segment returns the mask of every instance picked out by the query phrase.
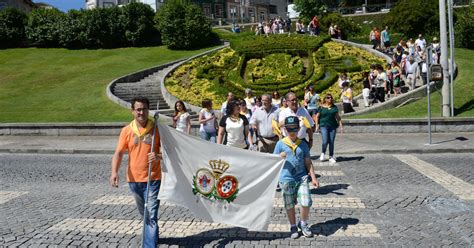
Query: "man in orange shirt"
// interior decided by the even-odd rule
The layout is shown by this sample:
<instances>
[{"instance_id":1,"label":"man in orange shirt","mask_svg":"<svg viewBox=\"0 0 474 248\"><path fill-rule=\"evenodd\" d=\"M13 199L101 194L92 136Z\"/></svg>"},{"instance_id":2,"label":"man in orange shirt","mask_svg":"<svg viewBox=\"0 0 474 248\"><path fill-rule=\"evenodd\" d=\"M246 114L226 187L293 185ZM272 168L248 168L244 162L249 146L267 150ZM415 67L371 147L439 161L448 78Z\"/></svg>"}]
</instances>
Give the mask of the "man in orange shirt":
<instances>
[{"instance_id":1,"label":"man in orange shirt","mask_svg":"<svg viewBox=\"0 0 474 248\"><path fill-rule=\"evenodd\" d=\"M119 178L118 174L124 153L128 151L129 156L127 174L127 180L131 191L135 199L139 213L143 218L144 212L144 205L147 193L148 167L149 163L152 163L152 168L147 210L147 219L145 220L144 239L144 247L156 247L158 242L158 236L159 232L157 222L157 217L159 205L159 201L157 197L160 188L161 178L160 160L163 158L160 152L160 139L159 134L154 122L148 119L149 109L149 99L138 97L132 100L132 112L134 119L131 123L123 128L120 135L118 144L112 160L112 172L109 180L112 187L118 187L119 182ZM155 139L153 151L151 152L152 138L155 134Z\"/></svg>"}]
</instances>

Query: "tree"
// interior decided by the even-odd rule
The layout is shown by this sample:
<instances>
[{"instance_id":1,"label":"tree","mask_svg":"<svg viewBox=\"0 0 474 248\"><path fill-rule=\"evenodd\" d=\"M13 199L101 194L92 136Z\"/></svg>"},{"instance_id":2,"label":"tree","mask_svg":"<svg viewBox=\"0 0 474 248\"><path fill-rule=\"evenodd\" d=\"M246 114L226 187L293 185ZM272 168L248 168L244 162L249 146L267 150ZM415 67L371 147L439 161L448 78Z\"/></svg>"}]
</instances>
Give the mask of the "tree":
<instances>
[{"instance_id":1,"label":"tree","mask_svg":"<svg viewBox=\"0 0 474 248\"><path fill-rule=\"evenodd\" d=\"M0 12L0 48L17 47L21 45L25 38L25 27L27 19L26 14L14 8L6 8Z\"/></svg>"},{"instance_id":2,"label":"tree","mask_svg":"<svg viewBox=\"0 0 474 248\"><path fill-rule=\"evenodd\" d=\"M159 43L159 34L154 25L154 18L155 14L152 8L148 4L138 3L130 3L122 8L122 12L123 18L122 18L125 31L125 38L128 44L132 46L136 46L149 45Z\"/></svg>"},{"instance_id":3,"label":"tree","mask_svg":"<svg viewBox=\"0 0 474 248\"><path fill-rule=\"evenodd\" d=\"M455 32L454 31L456 41L455 42L456 46L470 49L474 49L474 21L473 23L474 15L474 6L472 5L468 8L462 9L457 13L456 12Z\"/></svg>"},{"instance_id":4,"label":"tree","mask_svg":"<svg viewBox=\"0 0 474 248\"><path fill-rule=\"evenodd\" d=\"M403 34L408 37L416 37L419 33L435 35L439 33L439 9L438 0L400 0L390 11L387 15L384 25L388 26L392 29Z\"/></svg>"},{"instance_id":5,"label":"tree","mask_svg":"<svg viewBox=\"0 0 474 248\"><path fill-rule=\"evenodd\" d=\"M26 35L31 44L35 46L46 47L60 47L59 40L62 29L62 24L66 22L65 19L68 17L63 13L56 9L40 9L35 9L29 14L28 19L28 24L26 27Z\"/></svg>"},{"instance_id":6,"label":"tree","mask_svg":"<svg viewBox=\"0 0 474 248\"><path fill-rule=\"evenodd\" d=\"M172 49L188 49L200 47L207 45L211 42L211 27L209 22L202 12L201 8L191 3L187 0L169 0L159 10L156 15L155 20L156 26L160 33L163 43Z\"/></svg>"},{"instance_id":7,"label":"tree","mask_svg":"<svg viewBox=\"0 0 474 248\"><path fill-rule=\"evenodd\" d=\"M323 1L319 0L295 0L294 2L295 6L295 10L299 12L300 14L300 18L306 21L310 21L312 17L316 15L320 15L323 11L324 10L326 5L324 5Z\"/></svg>"},{"instance_id":8,"label":"tree","mask_svg":"<svg viewBox=\"0 0 474 248\"><path fill-rule=\"evenodd\" d=\"M361 29L351 18L347 17L343 17L341 14L337 13L326 13L321 16L320 20L321 28L323 32L328 29L331 23L341 28L342 32L343 39L346 39L348 35L352 35L357 34L361 31Z\"/></svg>"}]
</instances>

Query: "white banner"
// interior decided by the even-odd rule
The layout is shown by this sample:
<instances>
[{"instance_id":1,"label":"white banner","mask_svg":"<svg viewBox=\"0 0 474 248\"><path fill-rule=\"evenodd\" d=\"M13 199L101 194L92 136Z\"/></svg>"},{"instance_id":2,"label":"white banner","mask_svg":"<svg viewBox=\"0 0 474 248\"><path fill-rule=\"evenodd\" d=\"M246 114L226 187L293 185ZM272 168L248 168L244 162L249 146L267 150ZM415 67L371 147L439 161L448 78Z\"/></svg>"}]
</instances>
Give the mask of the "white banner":
<instances>
[{"instance_id":1,"label":"white banner","mask_svg":"<svg viewBox=\"0 0 474 248\"><path fill-rule=\"evenodd\" d=\"M246 228L253 231L267 231L280 172L285 160L276 155L261 153L216 144L177 131L167 126L159 124L159 129L163 155L161 188L158 199L188 208L195 216L209 222L217 222Z\"/></svg>"}]
</instances>

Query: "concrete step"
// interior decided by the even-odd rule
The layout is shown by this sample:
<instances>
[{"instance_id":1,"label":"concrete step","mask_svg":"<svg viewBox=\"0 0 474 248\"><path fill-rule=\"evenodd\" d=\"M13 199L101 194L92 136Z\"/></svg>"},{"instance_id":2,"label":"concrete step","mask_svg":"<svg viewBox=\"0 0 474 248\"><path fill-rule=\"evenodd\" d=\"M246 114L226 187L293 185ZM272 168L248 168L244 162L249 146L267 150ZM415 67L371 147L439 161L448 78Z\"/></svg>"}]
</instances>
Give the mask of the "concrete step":
<instances>
[{"instance_id":1,"label":"concrete step","mask_svg":"<svg viewBox=\"0 0 474 248\"><path fill-rule=\"evenodd\" d=\"M136 82L128 82L118 83L114 86L129 87L134 87L140 85L140 86L143 85L158 86L159 88L160 84L157 82L159 81L140 81Z\"/></svg>"},{"instance_id":2,"label":"concrete step","mask_svg":"<svg viewBox=\"0 0 474 248\"><path fill-rule=\"evenodd\" d=\"M155 90L160 91L161 88L160 87L155 85L145 86L138 85L134 86L119 86L121 85L114 87L114 90L147 90Z\"/></svg>"},{"instance_id":3,"label":"concrete step","mask_svg":"<svg viewBox=\"0 0 474 248\"><path fill-rule=\"evenodd\" d=\"M125 90L121 89L123 90L115 90L113 91L115 95L151 95L155 95L158 97L163 97L161 93L161 91L155 90Z\"/></svg>"}]
</instances>

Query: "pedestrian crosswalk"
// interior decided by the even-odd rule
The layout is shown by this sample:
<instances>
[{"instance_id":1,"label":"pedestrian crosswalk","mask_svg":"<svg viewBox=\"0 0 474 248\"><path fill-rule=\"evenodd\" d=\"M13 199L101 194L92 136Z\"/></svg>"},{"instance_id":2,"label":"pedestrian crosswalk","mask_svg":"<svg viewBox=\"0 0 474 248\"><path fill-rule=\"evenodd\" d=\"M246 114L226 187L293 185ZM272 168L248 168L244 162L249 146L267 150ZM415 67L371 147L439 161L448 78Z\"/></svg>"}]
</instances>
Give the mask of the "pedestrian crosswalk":
<instances>
[{"instance_id":1,"label":"pedestrian crosswalk","mask_svg":"<svg viewBox=\"0 0 474 248\"><path fill-rule=\"evenodd\" d=\"M364 221L363 217L367 207L362 198L357 197L353 186L344 172L344 164L315 161L313 165L320 182L320 189L311 188L312 204L309 223L316 236L325 236L337 239L352 238L358 239L362 238L381 239L381 235L376 225ZM100 195L85 205L84 211L75 213L44 229L41 235L66 235L72 232L87 236L127 237L139 242L142 230L142 222L136 209L134 198L128 192L126 183L114 191ZM270 234L281 239L287 239L290 228L287 218L281 193L277 192L273 204L272 218L266 232L252 232L245 229L218 223L209 223L198 218L194 218L190 212L184 208L162 201L160 207L159 229L161 238L177 238L196 237L221 238L232 237L238 239L265 237ZM0 191L0 204L4 203L28 193L24 191ZM348 218L348 213L355 213L354 218ZM83 213L94 213L88 215Z\"/></svg>"},{"instance_id":2,"label":"pedestrian crosswalk","mask_svg":"<svg viewBox=\"0 0 474 248\"><path fill-rule=\"evenodd\" d=\"M311 208L311 214L316 213L321 210L328 211L340 209L359 209L363 211L367 208L362 199L352 195L345 194L353 188L345 179L345 175L339 163L334 164L327 162L312 162L318 176L320 176L320 189L312 189L313 204ZM246 231L238 230L234 227L223 224L203 222L202 220L196 219L190 221L178 219L174 220L172 219L159 221L160 231L160 237L180 238L196 235L227 237L239 237L244 238L250 235L254 238L256 234L250 234ZM344 224L344 220L338 222L324 221L320 223L316 220L316 216L311 217L310 222L313 223L312 230L318 235L330 236L337 238L345 237L358 238L382 238L377 228L374 224L366 223L358 219L353 223L348 223ZM92 230L97 230L101 228L106 232L113 232L110 228L109 220L103 219L88 220L83 222L79 219L68 219L63 223L59 223L51 228L54 230L62 230L67 229L81 230L92 226ZM274 233L281 233L283 238L286 236L290 228L285 213L283 200L281 197L281 193L277 193L273 203L274 212L279 216L278 220L272 219L267 231ZM91 202L92 205L127 205L131 208L135 209L135 202L132 196L116 194L114 195L104 195ZM134 220L120 220L119 223L128 227L120 231L122 232L129 233L134 231L139 236L141 229L141 225ZM175 205L161 201L161 211L167 211L166 207L171 207ZM343 189L345 193L330 194ZM335 220L341 216L334 216ZM120 228L114 224L113 228ZM76 229L73 228L77 225Z\"/></svg>"},{"instance_id":3,"label":"pedestrian crosswalk","mask_svg":"<svg viewBox=\"0 0 474 248\"><path fill-rule=\"evenodd\" d=\"M47 229L45 233L54 232L66 232L70 231L81 232L86 232L91 234L100 233L107 233L133 235L140 235L142 228L141 221L137 220L103 219L90 219L68 218ZM205 232L209 232L210 237L216 236L227 237L233 234L237 234L243 238L255 235L247 232L242 232L236 228L225 224L196 221L159 221L158 224L160 231L160 237L164 238L169 237L185 237L199 234ZM376 226L371 224L359 224L349 225L342 229L340 224L323 224L314 226L316 233L331 233L336 237L380 237ZM267 232L282 233L286 233L290 228L290 224L272 224L268 226ZM228 232L211 232L218 229L228 229Z\"/></svg>"}]
</instances>

